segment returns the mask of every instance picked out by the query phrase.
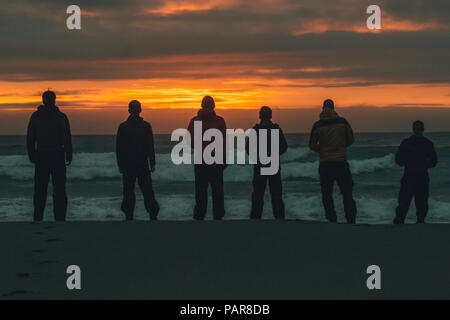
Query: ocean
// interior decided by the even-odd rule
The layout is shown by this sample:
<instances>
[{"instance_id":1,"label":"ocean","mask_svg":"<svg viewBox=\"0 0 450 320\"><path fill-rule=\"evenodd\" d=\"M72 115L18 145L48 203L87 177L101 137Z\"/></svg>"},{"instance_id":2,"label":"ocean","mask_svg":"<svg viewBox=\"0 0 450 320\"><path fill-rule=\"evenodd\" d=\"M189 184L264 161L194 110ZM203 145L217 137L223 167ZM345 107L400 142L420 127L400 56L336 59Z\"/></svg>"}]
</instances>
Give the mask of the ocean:
<instances>
[{"instance_id":1,"label":"ocean","mask_svg":"<svg viewBox=\"0 0 450 320\"><path fill-rule=\"evenodd\" d=\"M114 153L115 137L111 135L73 136L74 152L73 164L68 168L68 180L67 187L69 200L67 220L123 220L124 216L120 210L122 187L120 174L117 167ZM372 224L391 223L395 210L400 180L403 170L395 164L394 157L398 144L410 134L404 133L356 133L356 143L348 150L348 157L355 185L354 194L358 209L357 223L368 223ZM309 134L287 134L289 150L281 159L284 199L286 207L286 218L316 221L325 221L318 177L318 155L307 148ZM25 136L0 136L0 221L31 221L33 209L32 201L34 168L26 155ZM175 143L170 141L170 135L155 135L157 169L153 176L155 193L161 208L159 220L191 220L194 203L193 169L191 165L173 165L170 158L171 149ZM438 166L430 171L431 183L430 208L427 223L450 223L450 133L429 133L425 135L434 142L439 158ZM252 165L230 165L224 172L226 219L248 219L250 210L252 186ZM148 219L139 190L136 185L137 200L135 218L142 221ZM339 221L345 221L339 189L335 185L334 198ZM272 219L270 197L267 190L263 215L263 219ZM50 184L45 220L53 220ZM413 200L406 222L415 222L415 208ZM209 199L207 219L212 219L211 203Z\"/></svg>"}]
</instances>

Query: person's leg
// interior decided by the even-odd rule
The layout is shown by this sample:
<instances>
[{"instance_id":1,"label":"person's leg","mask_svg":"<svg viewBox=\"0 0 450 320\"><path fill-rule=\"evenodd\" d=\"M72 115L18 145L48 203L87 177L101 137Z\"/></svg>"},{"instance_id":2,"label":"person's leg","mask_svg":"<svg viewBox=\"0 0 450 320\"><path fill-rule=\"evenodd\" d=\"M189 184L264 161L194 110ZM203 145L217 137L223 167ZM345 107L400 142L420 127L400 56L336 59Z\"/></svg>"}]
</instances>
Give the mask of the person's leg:
<instances>
[{"instance_id":1,"label":"person's leg","mask_svg":"<svg viewBox=\"0 0 450 320\"><path fill-rule=\"evenodd\" d=\"M208 186L208 174L206 165L195 165L194 171L195 175L195 197L196 203L194 209L194 220L202 220L205 218L207 206Z\"/></svg>"},{"instance_id":2,"label":"person's leg","mask_svg":"<svg viewBox=\"0 0 450 320\"><path fill-rule=\"evenodd\" d=\"M220 220L224 217L225 213L224 204L224 197L223 174L223 170L224 170L222 165L215 165L210 168L211 175L210 173L210 180L212 193L213 207L213 216L214 220Z\"/></svg>"},{"instance_id":3,"label":"person's leg","mask_svg":"<svg viewBox=\"0 0 450 320\"><path fill-rule=\"evenodd\" d=\"M48 185L49 181L50 171L49 167L44 165L36 165L35 170L35 174L34 195L33 199L34 203L34 221L37 222L43 220L44 211L46 203Z\"/></svg>"},{"instance_id":4,"label":"person's leg","mask_svg":"<svg viewBox=\"0 0 450 320\"><path fill-rule=\"evenodd\" d=\"M66 167L64 163L52 168L51 170L53 189L53 202L54 206L53 209L54 213L54 217L56 221L65 221L67 212L67 204L66 181Z\"/></svg>"},{"instance_id":5,"label":"person's leg","mask_svg":"<svg viewBox=\"0 0 450 320\"><path fill-rule=\"evenodd\" d=\"M156 201L152 185L152 179L150 171L147 169L139 172L138 177L138 183L144 198L145 207L150 216L150 220L156 220L160 209L158 202Z\"/></svg>"},{"instance_id":6,"label":"person's leg","mask_svg":"<svg viewBox=\"0 0 450 320\"><path fill-rule=\"evenodd\" d=\"M271 198L273 213L275 219L284 219L285 217L285 208L284 203L282 197L282 189L281 172L281 168L276 175L270 176L269 177L269 183Z\"/></svg>"},{"instance_id":7,"label":"person's leg","mask_svg":"<svg viewBox=\"0 0 450 320\"><path fill-rule=\"evenodd\" d=\"M334 207L333 196L334 176L332 171L333 169L332 164L324 162L319 164L319 171L321 188L322 196L322 201L325 211L326 219L331 222L336 222L337 218L336 213Z\"/></svg>"},{"instance_id":8,"label":"person's leg","mask_svg":"<svg viewBox=\"0 0 450 320\"><path fill-rule=\"evenodd\" d=\"M345 163L339 164L339 171L336 180L341 192L343 199L344 209L347 223L354 224L356 220L357 209L356 204L353 198L353 181L349 166L347 162L343 162Z\"/></svg>"},{"instance_id":9,"label":"person's leg","mask_svg":"<svg viewBox=\"0 0 450 320\"><path fill-rule=\"evenodd\" d=\"M417 219L417 223L425 223L425 219L427 215L428 209L429 187L429 179L428 175L424 175L415 181L414 192L416 211Z\"/></svg>"},{"instance_id":10,"label":"person's leg","mask_svg":"<svg viewBox=\"0 0 450 320\"><path fill-rule=\"evenodd\" d=\"M403 224L405 220L410 204L413 195L407 177L403 176L401 180L400 190L398 196L398 205L396 209L396 215L393 222L395 224Z\"/></svg>"},{"instance_id":11,"label":"person's leg","mask_svg":"<svg viewBox=\"0 0 450 320\"><path fill-rule=\"evenodd\" d=\"M121 209L124 213L127 220L133 220L136 196L135 198L135 192L136 172L124 172L122 176L123 184L123 199Z\"/></svg>"},{"instance_id":12,"label":"person's leg","mask_svg":"<svg viewBox=\"0 0 450 320\"><path fill-rule=\"evenodd\" d=\"M260 167L254 165L253 180L253 185L252 200L250 218L255 220L257 219L261 219L264 203L264 197L267 180L267 176L262 176L260 173Z\"/></svg>"}]
</instances>

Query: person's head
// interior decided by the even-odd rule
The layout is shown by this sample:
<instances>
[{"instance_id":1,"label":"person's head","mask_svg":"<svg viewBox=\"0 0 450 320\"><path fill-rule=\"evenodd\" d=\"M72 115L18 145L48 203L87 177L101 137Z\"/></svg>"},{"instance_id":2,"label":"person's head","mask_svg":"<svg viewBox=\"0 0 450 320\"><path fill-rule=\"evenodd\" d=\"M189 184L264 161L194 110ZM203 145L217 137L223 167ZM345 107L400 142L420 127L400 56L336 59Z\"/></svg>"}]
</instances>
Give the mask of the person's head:
<instances>
[{"instance_id":1,"label":"person's head","mask_svg":"<svg viewBox=\"0 0 450 320\"><path fill-rule=\"evenodd\" d=\"M271 108L267 106L262 106L259 112L259 118L263 121L270 121L272 117L272 112Z\"/></svg>"},{"instance_id":2,"label":"person's head","mask_svg":"<svg viewBox=\"0 0 450 320\"><path fill-rule=\"evenodd\" d=\"M56 96L54 92L49 90L48 90L44 92L42 96L42 100L45 106L50 106L55 104Z\"/></svg>"},{"instance_id":3,"label":"person's head","mask_svg":"<svg viewBox=\"0 0 450 320\"><path fill-rule=\"evenodd\" d=\"M215 104L214 99L210 96L205 96L203 99L201 104L202 108L207 109L213 109L215 108Z\"/></svg>"},{"instance_id":4,"label":"person's head","mask_svg":"<svg viewBox=\"0 0 450 320\"><path fill-rule=\"evenodd\" d=\"M422 121L418 120L414 122L412 127L413 131L414 134L418 135L422 135L424 131L424 123Z\"/></svg>"},{"instance_id":5,"label":"person's head","mask_svg":"<svg viewBox=\"0 0 450 320\"><path fill-rule=\"evenodd\" d=\"M334 104L333 100L329 99L326 99L323 103L323 109L329 109L334 110Z\"/></svg>"},{"instance_id":6,"label":"person's head","mask_svg":"<svg viewBox=\"0 0 450 320\"><path fill-rule=\"evenodd\" d=\"M139 115L141 112L142 111L140 102L136 100L131 100L129 104L129 109L128 109L130 114L133 115Z\"/></svg>"}]
</instances>

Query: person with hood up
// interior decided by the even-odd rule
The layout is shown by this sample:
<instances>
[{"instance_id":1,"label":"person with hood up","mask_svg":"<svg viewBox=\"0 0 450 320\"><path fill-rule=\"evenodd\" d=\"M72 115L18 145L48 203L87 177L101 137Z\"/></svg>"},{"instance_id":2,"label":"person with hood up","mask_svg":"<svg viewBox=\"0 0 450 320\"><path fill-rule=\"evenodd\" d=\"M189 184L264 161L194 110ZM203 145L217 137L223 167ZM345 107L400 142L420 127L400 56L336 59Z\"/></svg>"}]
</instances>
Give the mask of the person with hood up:
<instances>
[{"instance_id":1,"label":"person with hood up","mask_svg":"<svg viewBox=\"0 0 450 320\"><path fill-rule=\"evenodd\" d=\"M53 187L53 207L54 219L57 221L65 221L66 217L67 209L66 178L66 166L70 166L72 159L72 141L69 121L66 115L60 111L55 104L56 96L54 92L47 90L42 94L43 105L39 106L37 111L33 113L29 121L27 132L27 148L29 159L35 166L34 203L34 221L38 222L43 220L47 196L48 184L51 175Z\"/></svg>"},{"instance_id":2,"label":"person with hood up","mask_svg":"<svg viewBox=\"0 0 450 320\"><path fill-rule=\"evenodd\" d=\"M417 222L419 224L425 223L425 219L428 211L429 185L430 181L427 169L436 167L438 161L436 151L432 142L423 136L424 128L424 123L419 120L413 123L413 135L407 139L403 140L398 149L395 160L398 165L404 167L404 174L401 180L401 184L398 199L398 206L396 209L396 215L394 220L394 224L403 224L405 220L412 198L415 198Z\"/></svg>"},{"instance_id":3,"label":"person with hood up","mask_svg":"<svg viewBox=\"0 0 450 320\"><path fill-rule=\"evenodd\" d=\"M273 213L275 219L284 219L285 215L285 208L282 196L282 188L281 169L280 167L275 175L261 175L261 167L263 166L258 159L253 169L253 182L252 203L250 217L253 220L261 219L264 202L264 195L267 183L268 181L271 198ZM279 155L283 154L287 151L288 145L282 130L279 125L272 122L272 112L271 108L267 106L263 106L259 112L260 123L255 125L253 128L256 132L256 145L257 151L259 146L259 130L263 129L267 130L267 149L269 153L272 149L271 140L271 130L279 130ZM246 148L249 153L249 139L247 139ZM260 154L258 150L256 154Z\"/></svg>"},{"instance_id":4,"label":"person with hood up","mask_svg":"<svg viewBox=\"0 0 450 320\"><path fill-rule=\"evenodd\" d=\"M151 125L140 116L142 109L139 101L134 100L129 103L129 111L130 115L126 121L120 124L117 134L116 141L116 153L119 170L122 174L123 184L123 199L121 209L124 213L127 221L133 220L136 197L135 194L135 184L137 180L144 198L144 203L146 210L149 214L151 220L156 220L159 212L160 207L155 198L152 183L151 172L155 172L155 154L153 133Z\"/></svg>"},{"instance_id":5,"label":"person with hood up","mask_svg":"<svg viewBox=\"0 0 450 320\"><path fill-rule=\"evenodd\" d=\"M215 106L214 99L209 96L205 96L202 101L201 108L196 116L192 118L188 126L188 130L191 136L191 145L193 148L195 139L202 139L202 152L213 141L203 141L202 138L205 131L212 128L217 129L222 133L223 141L223 163L219 163L207 164L203 162L194 166L195 184L195 200L196 202L193 215L195 220L204 220L207 208L208 186L211 185L213 205L213 220L220 220L225 216L224 201L223 172L226 165L226 124L223 118L217 115L214 110ZM194 122L199 121L202 123L202 137L196 137L194 135Z\"/></svg>"},{"instance_id":6,"label":"person with hood up","mask_svg":"<svg viewBox=\"0 0 450 320\"><path fill-rule=\"evenodd\" d=\"M334 206L333 195L334 182L336 181L340 189L343 199L345 215L348 223L353 224L356 222L356 217L357 211L356 204L353 198L353 182L352 177L347 160L346 149L355 142L352 128L346 119L339 116L334 109L334 102L329 99L324 101L322 113L320 115L320 120L315 123L311 131L309 146L312 150L320 154L319 172L322 195L322 200L325 211L326 219L331 222L336 222L337 218Z\"/></svg>"}]
</instances>

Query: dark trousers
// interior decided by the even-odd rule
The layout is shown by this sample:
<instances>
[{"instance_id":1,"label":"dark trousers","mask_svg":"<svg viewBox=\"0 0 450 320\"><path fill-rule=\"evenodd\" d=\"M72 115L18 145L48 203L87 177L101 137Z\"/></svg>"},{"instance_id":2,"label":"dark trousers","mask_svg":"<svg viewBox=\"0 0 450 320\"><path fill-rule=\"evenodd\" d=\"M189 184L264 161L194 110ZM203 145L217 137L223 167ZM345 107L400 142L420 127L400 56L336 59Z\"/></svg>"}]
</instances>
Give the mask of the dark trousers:
<instances>
[{"instance_id":1,"label":"dark trousers","mask_svg":"<svg viewBox=\"0 0 450 320\"><path fill-rule=\"evenodd\" d=\"M334 182L336 181L340 189L343 199L344 208L346 219L348 223L355 223L357 211L356 204L353 198L353 182L351 173L347 162L333 162L321 162L319 166L320 181L322 194L322 200L327 220L331 222L336 222L337 218L334 206L333 195Z\"/></svg>"},{"instance_id":2,"label":"dark trousers","mask_svg":"<svg viewBox=\"0 0 450 320\"><path fill-rule=\"evenodd\" d=\"M282 191L281 170L279 170L277 174L268 176L260 174L260 166L254 166L253 182L252 203L250 218L253 219L260 219L262 215L263 208L264 202L264 196L267 182L269 182L269 187L271 198L273 214L276 219L284 219L285 215L285 208L284 203L282 199Z\"/></svg>"},{"instance_id":3,"label":"dark trousers","mask_svg":"<svg viewBox=\"0 0 450 320\"><path fill-rule=\"evenodd\" d=\"M52 179L53 191L53 205L54 219L57 221L65 221L66 217L67 209L66 178L66 167L64 163L50 166L43 164L37 164L35 167L34 203L34 221L42 221L46 204L48 186L50 175Z\"/></svg>"},{"instance_id":4,"label":"dark trousers","mask_svg":"<svg viewBox=\"0 0 450 320\"><path fill-rule=\"evenodd\" d=\"M206 214L208 197L208 186L211 185L213 205L213 217L215 220L219 220L223 218L225 214L224 203L223 171L224 169L223 165L195 165L194 171L195 175L195 194L196 204L194 208L194 220L203 220Z\"/></svg>"},{"instance_id":5,"label":"dark trousers","mask_svg":"<svg viewBox=\"0 0 450 320\"><path fill-rule=\"evenodd\" d=\"M126 217L126 220L132 220L134 215L135 201L136 203L135 187L136 179L138 180L138 184L143 195L144 199L144 203L146 210L149 214L151 219L153 220L157 218L160 208L158 203L155 198L153 189L152 185L152 181L151 174L148 168L144 168L146 169L142 169L127 171L123 171L123 199L121 209L124 213Z\"/></svg>"},{"instance_id":6,"label":"dark trousers","mask_svg":"<svg viewBox=\"0 0 450 320\"><path fill-rule=\"evenodd\" d=\"M401 180L400 190L398 196L398 206L396 210L396 216L393 223L399 224L403 224L405 220L412 198L414 197L416 208L417 222L421 223L425 220L428 210L429 186L429 176L425 173L418 174L414 174L404 175Z\"/></svg>"}]
</instances>

